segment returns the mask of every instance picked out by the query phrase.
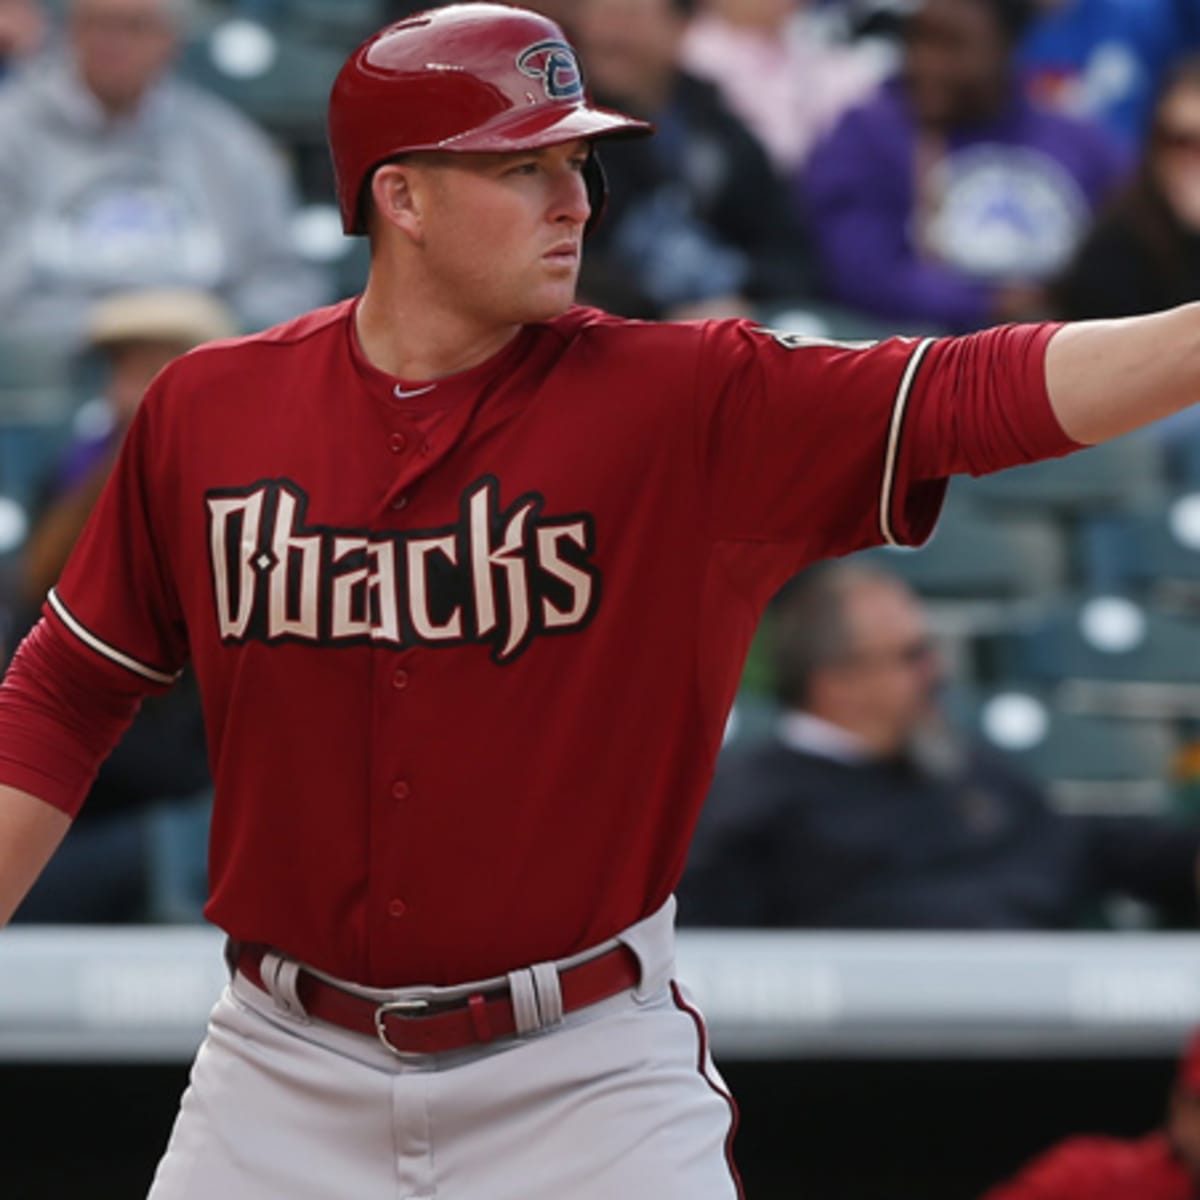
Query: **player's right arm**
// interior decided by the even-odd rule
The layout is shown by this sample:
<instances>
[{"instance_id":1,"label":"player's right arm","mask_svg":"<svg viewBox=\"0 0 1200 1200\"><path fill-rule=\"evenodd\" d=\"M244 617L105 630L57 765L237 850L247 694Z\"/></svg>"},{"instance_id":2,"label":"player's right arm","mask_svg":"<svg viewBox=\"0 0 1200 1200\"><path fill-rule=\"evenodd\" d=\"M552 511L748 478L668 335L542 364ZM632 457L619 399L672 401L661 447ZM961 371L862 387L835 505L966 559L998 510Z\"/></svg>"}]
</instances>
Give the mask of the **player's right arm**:
<instances>
[{"instance_id":1,"label":"player's right arm","mask_svg":"<svg viewBox=\"0 0 1200 1200\"><path fill-rule=\"evenodd\" d=\"M70 819L67 814L25 791L0 784L0 926L6 924L52 855L70 826Z\"/></svg>"},{"instance_id":2,"label":"player's right arm","mask_svg":"<svg viewBox=\"0 0 1200 1200\"><path fill-rule=\"evenodd\" d=\"M20 645L0 687L0 926L7 921L41 871L80 808L102 762L133 719L146 688L112 668L50 618L43 618Z\"/></svg>"}]
</instances>

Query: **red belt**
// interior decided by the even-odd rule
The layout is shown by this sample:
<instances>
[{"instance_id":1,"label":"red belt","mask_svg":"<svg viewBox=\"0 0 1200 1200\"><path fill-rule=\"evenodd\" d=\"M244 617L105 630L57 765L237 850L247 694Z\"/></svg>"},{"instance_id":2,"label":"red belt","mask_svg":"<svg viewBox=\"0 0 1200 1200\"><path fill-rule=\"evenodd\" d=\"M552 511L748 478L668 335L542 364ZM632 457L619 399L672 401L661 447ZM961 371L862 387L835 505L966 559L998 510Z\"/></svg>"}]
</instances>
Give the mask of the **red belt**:
<instances>
[{"instance_id":1,"label":"red belt","mask_svg":"<svg viewBox=\"0 0 1200 1200\"><path fill-rule=\"evenodd\" d=\"M308 1015L351 1031L376 1037L395 1053L442 1053L516 1034L516 1017L507 985L488 992L479 992L454 1000L407 998L379 1003L336 986L302 968L296 978L297 995ZM581 1009L636 986L641 976L637 958L628 947L620 943L612 949L585 962L558 971L564 1014ZM259 964L270 948L259 945L244 945L237 951L236 968L257 987L268 993Z\"/></svg>"}]
</instances>

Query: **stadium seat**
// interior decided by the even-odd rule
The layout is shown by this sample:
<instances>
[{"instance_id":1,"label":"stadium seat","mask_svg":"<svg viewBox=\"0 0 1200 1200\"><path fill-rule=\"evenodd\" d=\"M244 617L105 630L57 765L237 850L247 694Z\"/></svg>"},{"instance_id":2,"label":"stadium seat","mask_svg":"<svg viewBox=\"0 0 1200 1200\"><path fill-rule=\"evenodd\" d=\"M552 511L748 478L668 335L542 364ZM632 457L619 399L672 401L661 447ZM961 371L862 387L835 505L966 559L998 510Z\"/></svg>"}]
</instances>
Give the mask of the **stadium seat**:
<instances>
[{"instance_id":1,"label":"stadium seat","mask_svg":"<svg viewBox=\"0 0 1200 1200\"><path fill-rule=\"evenodd\" d=\"M73 378L74 362L70 354L59 341L24 338L8 338L0 334L0 424L15 422L49 423L66 419L73 406Z\"/></svg>"},{"instance_id":2,"label":"stadium seat","mask_svg":"<svg viewBox=\"0 0 1200 1200\"><path fill-rule=\"evenodd\" d=\"M969 723L987 742L1008 755L1045 784L1053 801L1064 810L1112 813L1165 810L1172 804L1168 779L1174 742L1169 726L1160 722L1131 721L1061 712L1048 695L1025 690L999 690L978 697L969 712Z\"/></svg>"},{"instance_id":3,"label":"stadium seat","mask_svg":"<svg viewBox=\"0 0 1200 1200\"><path fill-rule=\"evenodd\" d=\"M990 647L999 678L1055 688L1055 702L1068 710L1133 716L1167 718L1194 713L1200 703L1200 621L1147 607L1124 595L1096 595L1056 604L1021 627L996 634Z\"/></svg>"},{"instance_id":4,"label":"stadium seat","mask_svg":"<svg viewBox=\"0 0 1200 1200\"><path fill-rule=\"evenodd\" d=\"M323 142L326 110L330 87L345 58L345 46L306 40L289 30L277 29L239 17L218 23L183 49L180 66L184 76L222 96L286 143Z\"/></svg>"},{"instance_id":5,"label":"stadium seat","mask_svg":"<svg viewBox=\"0 0 1200 1200\"><path fill-rule=\"evenodd\" d=\"M952 600L990 600L1049 595L1065 586L1068 566L1062 529L1052 521L1036 516L1021 520L1004 521L962 498L956 480L931 540L920 549L885 547L862 556L899 575L925 598Z\"/></svg>"},{"instance_id":6,"label":"stadium seat","mask_svg":"<svg viewBox=\"0 0 1200 1200\"><path fill-rule=\"evenodd\" d=\"M981 504L1021 511L1056 511L1067 517L1102 510L1126 510L1162 498L1165 474L1165 451L1160 441L1144 432L1125 436L1064 458L1027 465L976 479L961 481L964 496Z\"/></svg>"},{"instance_id":7,"label":"stadium seat","mask_svg":"<svg viewBox=\"0 0 1200 1200\"><path fill-rule=\"evenodd\" d=\"M1093 588L1144 592L1164 604L1173 603L1192 608L1200 606L1200 491L1191 491L1130 513L1105 516L1085 521L1080 531L1080 544L1088 585Z\"/></svg>"}]
</instances>

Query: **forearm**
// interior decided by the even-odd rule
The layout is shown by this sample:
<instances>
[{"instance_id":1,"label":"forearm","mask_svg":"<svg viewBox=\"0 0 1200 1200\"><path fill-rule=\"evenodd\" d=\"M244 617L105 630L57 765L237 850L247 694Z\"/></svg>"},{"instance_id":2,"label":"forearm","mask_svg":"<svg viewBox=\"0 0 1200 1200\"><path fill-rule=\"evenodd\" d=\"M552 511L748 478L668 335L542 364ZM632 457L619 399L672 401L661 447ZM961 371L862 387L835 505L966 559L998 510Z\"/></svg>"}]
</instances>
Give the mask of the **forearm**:
<instances>
[{"instance_id":1,"label":"forearm","mask_svg":"<svg viewBox=\"0 0 1200 1200\"><path fill-rule=\"evenodd\" d=\"M1047 348L1045 371L1051 405L1065 432L1076 441L1093 445L1137 429L1200 400L1200 304L1191 304L1163 312L1130 318L1076 323L1061 327Z\"/></svg>"},{"instance_id":2,"label":"forearm","mask_svg":"<svg viewBox=\"0 0 1200 1200\"><path fill-rule=\"evenodd\" d=\"M59 844L70 825L70 818L63 812L21 790L0 784L0 926L5 925Z\"/></svg>"}]
</instances>

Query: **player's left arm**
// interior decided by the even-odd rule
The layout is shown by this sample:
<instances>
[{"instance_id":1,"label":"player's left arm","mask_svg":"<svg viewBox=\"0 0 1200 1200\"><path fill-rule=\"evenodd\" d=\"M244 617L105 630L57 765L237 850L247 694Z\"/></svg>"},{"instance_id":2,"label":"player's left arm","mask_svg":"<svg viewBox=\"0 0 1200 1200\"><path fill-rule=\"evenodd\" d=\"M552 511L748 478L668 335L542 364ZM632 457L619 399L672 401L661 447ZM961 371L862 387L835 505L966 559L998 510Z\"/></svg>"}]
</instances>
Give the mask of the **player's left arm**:
<instances>
[{"instance_id":1,"label":"player's left arm","mask_svg":"<svg viewBox=\"0 0 1200 1200\"><path fill-rule=\"evenodd\" d=\"M1190 304L1154 314L1109 320L1072 323L1059 328L1048 344L1045 362L1046 383L1051 406L1065 433L1079 443L1094 444L1122 435L1200 401L1200 304Z\"/></svg>"}]
</instances>

